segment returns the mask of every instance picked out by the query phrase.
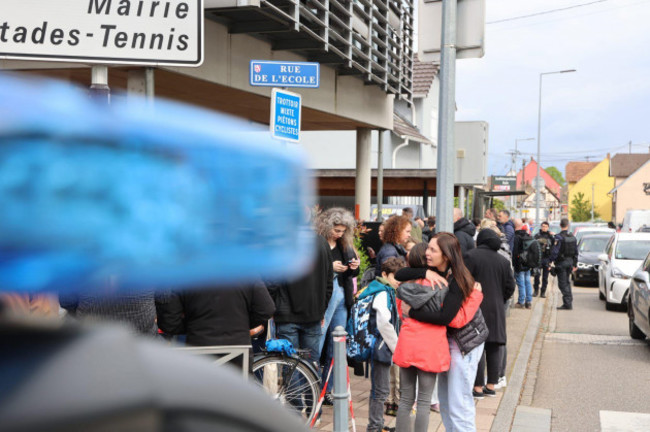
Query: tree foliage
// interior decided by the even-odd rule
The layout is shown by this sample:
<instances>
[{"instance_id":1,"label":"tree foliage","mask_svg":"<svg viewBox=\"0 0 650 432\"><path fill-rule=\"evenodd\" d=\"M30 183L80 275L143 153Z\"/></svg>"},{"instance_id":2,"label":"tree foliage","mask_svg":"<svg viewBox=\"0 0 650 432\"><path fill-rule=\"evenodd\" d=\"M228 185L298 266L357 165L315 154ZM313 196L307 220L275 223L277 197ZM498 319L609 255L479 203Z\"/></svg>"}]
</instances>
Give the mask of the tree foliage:
<instances>
[{"instance_id":1,"label":"tree foliage","mask_svg":"<svg viewBox=\"0 0 650 432\"><path fill-rule=\"evenodd\" d=\"M572 222L580 222L589 221L591 218L591 202L587 199L585 199L584 193L578 192L571 201L570 211ZM594 211L594 218L599 217L598 213Z\"/></svg>"},{"instance_id":2,"label":"tree foliage","mask_svg":"<svg viewBox=\"0 0 650 432\"><path fill-rule=\"evenodd\" d=\"M565 182L565 180L560 170L553 166L544 169L556 182L562 186L564 186Z\"/></svg>"},{"instance_id":3,"label":"tree foliage","mask_svg":"<svg viewBox=\"0 0 650 432\"><path fill-rule=\"evenodd\" d=\"M501 200L495 198L492 202L492 206L498 211L505 210L505 203Z\"/></svg>"}]
</instances>

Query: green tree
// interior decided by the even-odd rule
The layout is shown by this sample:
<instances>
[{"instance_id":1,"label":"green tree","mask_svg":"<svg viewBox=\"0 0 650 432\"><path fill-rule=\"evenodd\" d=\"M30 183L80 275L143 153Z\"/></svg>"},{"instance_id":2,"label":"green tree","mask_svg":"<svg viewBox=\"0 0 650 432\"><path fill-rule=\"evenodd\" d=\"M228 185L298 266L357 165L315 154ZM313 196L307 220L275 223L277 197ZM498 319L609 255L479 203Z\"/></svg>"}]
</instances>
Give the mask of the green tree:
<instances>
[{"instance_id":1,"label":"green tree","mask_svg":"<svg viewBox=\"0 0 650 432\"><path fill-rule=\"evenodd\" d=\"M565 183L565 179L564 179L562 174L556 167L552 166L551 167L545 168L545 171L556 181L563 187Z\"/></svg>"},{"instance_id":2,"label":"green tree","mask_svg":"<svg viewBox=\"0 0 650 432\"><path fill-rule=\"evenodd\" d=\"M498 211L505 210L505 204L504 202L500 200L495 198L492 202L492 207L496 209Z\"/></svg>"},{"instance_id":3,"label":"green tree","mask_svg":"<svg viewBox=\"0 0 650 432\"><path fill-rule=\"evenodd\" d=\"M571 201L571 205L570 210L571 218L573 222L582 222L591 220L591 202L584 197L584 193L578 192ZM598 218L599 214L594 211L594 218Z\"/></svg>"}]
</instances>

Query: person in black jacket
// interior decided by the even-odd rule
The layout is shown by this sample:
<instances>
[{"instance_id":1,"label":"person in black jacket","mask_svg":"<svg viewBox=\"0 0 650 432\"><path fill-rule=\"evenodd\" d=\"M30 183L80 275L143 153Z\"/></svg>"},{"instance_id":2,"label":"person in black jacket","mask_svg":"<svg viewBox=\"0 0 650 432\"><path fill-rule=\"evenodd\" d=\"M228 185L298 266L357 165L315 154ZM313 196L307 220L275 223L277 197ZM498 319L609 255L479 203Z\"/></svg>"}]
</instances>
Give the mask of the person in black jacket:
<instances>
[{"instance_id":1,"label":"person in black jacket","mask_svg":"<svg viewBox=\"0 0 650 432\"><path fill-rule=\"evenodd\" d=\"M186 344L195 346L232 345L250 345L250 329L265 324L273 314L275 307L264 283L260 282L248 285L240 284L230 287L206 288L193 290L173 291L167 296L162 296L156 299L157 320L158 326L163 332L172 335L186 334Z\"/></svg>"},{"instance_id":2,"label":"person in black jacket","mask_svg":"<svg viewBox=\"0 0 650 432\"><path fill-rule=\"evenodd\" d=\"M297 349L309 349L312 362L318 362L320 357L320 346L324 317L333 290L333 277L332 258L329 246L325 238L319 235L315 235L316 258L311 269L309 269L303 277L292 281L274 282L267 282L268 289L275 303L276 309L274 317L277 338L289 340Z\"/></svg>"},{"instance_id":3,"label":"person in black jacket","mask_svg":"<svg viewBox=\"0 0 650 432\"><path fill-rule=\"evenodd\" d=\"M531 270L524 261L521 255L524 250L524 240L531 238L524 226L522 220L517 218L514 222L515 229L513 254L512 255L516 281L518 288L518 301L515 305L516 308L523 308L530 309L532 306L532 297L533 291L531 281Z\"/></svg>"},{"instance_id":4,"label":"person in black jacket","mask_svg":"<svg viewBox=\"0 0 650 432\"><path fill-rule=\"evenodd\" d=\"M316 224L316 229L319 234L326 239L332 258L330 265L334 272L334 277L332 294L325 312L324 323L320 340L322 364L325 369L329 367L333 353L333 343L331 334L338 325L345 328L348 318L348 311L354 301L354 287L353 278L359 274L360 261L354 249L353 240L356 223L352 214L346 209L335 207L326 210L319 215ZM330 380L328 391L331 387L334 380ZM328 405L332 400L328 395L327 400ZM327 376L327 370L323 370L323 376Z\"/></svg>"},{"instance_id":5,"label":"person in black jacket","mask_svg":"<svg viewBox=\"0 0 650 432\"><path fill-rule=\"evenodd\" d=\"M539 294L542 299L546 297L545 293L547 288L550 265L550 256L552 248L554 244L554 234L549 231L549 223L545 221L541 223L540 231L533 237L540 243L542 254L542 259L541 261L542 265L541 269L536 269L534 277L534 286L533 297L537 297ZM540 275L542 280L541 289L541 296L540 293Z\"/></svg>"},{"instance_id":6,"label":"person in black jacket","mask_svg":"<svg viewBox=\"0 0 650 432\"><path fill-rule=\"evenodd\" d=\"M507 342L505 309L504 305L514 292L515 284L512 269L508 260L498 253L501 246L501 240L493 229L484 229L479 232L477 239L477 248L470 251L464 257L467 266L475 280L481 284L483 291L483 300L481 304L481 310L485 319L489 332L485 345L484 353L479 364L475 382L474 392L479 395L483 393L491 396L495 395L494 387L498 382L502 352L501 347ZM484 389L486 362L488 371L487 384Z\"/></svg>"},{"instance_id":7,"label":"person in black jacket","mask_svg":"<svg viewBox=\"0 0 650 432\"><path fill-rule=\"evenodd\" d=\"M458 238L462 253L465 254L470 250L475 248L474 236L476 232L476 228L474 224L467 219L463 217L462 209L454 208L453 212L454 226L454 235Z\"/></svg>"},{"instance_id":8,"label":"person in black jacket","mask_svg":"<svg viewBox=\"0 0 650 432\"><path fill-rule=\"evenodd\" d=\"M554 265L558 281L558 286L562 294L563 300L563 304L556 309L562 310L572 310L572 302L573 298L571 289L570 274L577 267L578 253L577 242L575 237L569 231L569 219L563 218L560 224L561 232L555 236L555 243L551 253L550 260Z\"/></svg>"}]
</instances>

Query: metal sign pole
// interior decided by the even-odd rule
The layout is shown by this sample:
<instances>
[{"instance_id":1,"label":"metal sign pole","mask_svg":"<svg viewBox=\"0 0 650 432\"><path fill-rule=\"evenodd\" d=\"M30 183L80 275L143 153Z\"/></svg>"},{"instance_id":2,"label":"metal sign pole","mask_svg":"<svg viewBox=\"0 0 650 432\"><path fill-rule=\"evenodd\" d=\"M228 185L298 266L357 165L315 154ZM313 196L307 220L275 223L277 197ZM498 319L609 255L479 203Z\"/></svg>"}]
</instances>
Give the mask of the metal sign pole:
<instances>
[{"instance_id":1,"label":"metal sign pole","mask_svg":"<svg viewBox=\"0 0 650 432\"><path fill-rule=\"evenodd\" d=\"M455 118L455 74L456 52L456 26L457 0L443 0L442 42L440 76L440 87L439 106L440 112L438 128L439 143L437 169L438 169L436 207L436 224L438 232L453 232L453 211L455 154L454 126Z\"/></svg>"}]
</instances>

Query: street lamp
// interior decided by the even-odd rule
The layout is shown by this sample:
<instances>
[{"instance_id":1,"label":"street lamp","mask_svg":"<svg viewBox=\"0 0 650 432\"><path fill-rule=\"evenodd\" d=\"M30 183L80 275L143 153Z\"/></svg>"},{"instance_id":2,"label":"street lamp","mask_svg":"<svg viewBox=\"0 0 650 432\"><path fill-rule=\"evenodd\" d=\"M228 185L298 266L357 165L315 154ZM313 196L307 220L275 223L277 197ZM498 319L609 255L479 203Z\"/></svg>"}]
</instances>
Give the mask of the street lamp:
<instances>
[{"instance_id":1,"label":"street lamp","mask_svg":"<svg viewBox=\"0 0 650 432\"><path fill-rule=\"evenodd\" d=\"M536 197L535 196L536 217L535 221L537 226L540 226L540 211L541 189L541 183L538 179L540 178L541 154L541 118L542 96L542 79L544 75L577 72L574 68L569 70L565 70L540 73L539 84L539 95L538 118L537 154L537 165L535 185Z\"/></svg>"}]
</instances>

